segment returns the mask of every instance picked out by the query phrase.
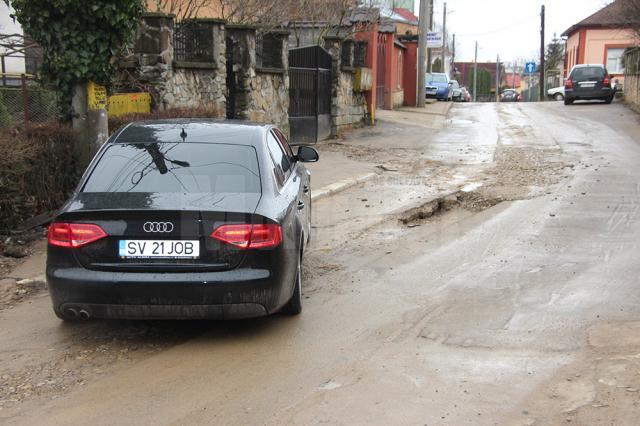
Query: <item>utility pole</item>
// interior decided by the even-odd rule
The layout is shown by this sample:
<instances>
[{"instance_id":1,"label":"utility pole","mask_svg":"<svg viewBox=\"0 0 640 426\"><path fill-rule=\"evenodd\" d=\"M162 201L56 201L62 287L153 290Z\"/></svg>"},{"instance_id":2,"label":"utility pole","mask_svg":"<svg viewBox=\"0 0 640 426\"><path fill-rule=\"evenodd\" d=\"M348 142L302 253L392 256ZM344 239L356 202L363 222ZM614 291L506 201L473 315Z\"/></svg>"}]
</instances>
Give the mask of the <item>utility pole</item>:
<instances>
[{"instance_id":1,"label":"utility pole","mask_svg":"<svg viewBox=\"0 0 640 426\"><path fill-rule=\"evenodd\" d=\"M446 57L447 37L446 28L447 8L447 4L448 3L444 2L443 24L443 36L442 57L442 72L446 74L446 61Z\"/></svg>"},{"instance_id":2,"label":"utility pole","mask_svg":"<svg viewBox=\"0 0 640 426\"><path fill-rule=\"evenodd\" d=\"M545 87L546 83L545 74L545 7L543 4L541 7L541 30L540 65L540 101L543 101L545 98Z\"/></svg>"},{"instance_id":3,"label":"utility pole","mask_svg":"<svg viewBox=\"0 0 640 426\"><path fill-rule=\"evenodd\" d=\"M478 43L476 40L475 45L474 68L473 73L473 102L477 102L477 63L478 47Z\"/></svg>"},{"instance_id":4,"label":"utility pole","mask_svg":"<svg viewBox=\"0 0 640 426\"><path fill-rule=\"evenodd\" d=\"M423 1L428 1L429 13L428 27L429 31L433 31L433 1L435 0L425 0ZM427 67L428 73L432 73L432 49L428 47L427 56Z\"/></svg>"},{"instance_id":5,"label":"utility pole","mask_svg":"<svg viewBox=\"0 0 640 426\"><path fill-rule=\"evenodd\" d=\"M500 77L500 58L498 54L496 62L496 102L499 102L499 97Z\"/></svg>"},{"instance_id":6,"label":"utility pole","mask_svg":"<svg viewBox=\"0 0 640 426\"><path fill-rule=\"evenodd\" d=\"M455 32L452 36L452 54L451 65L452 63L451 75L455 77L455 66L456 46L456 36Z\"/></svg>"},{"instance_id":7,"label":"utility pole","mask_svg":"<svg viewBox=\"0 0 640 426\"><path fill-rule=\"evenodd\" d=\"M418 53L418 92L417 107L425 107L426 91L426 59L427 49L426 45L427 41L428 21L430 0L420 0L419 32Z\"/></svg>"}]
</instances>

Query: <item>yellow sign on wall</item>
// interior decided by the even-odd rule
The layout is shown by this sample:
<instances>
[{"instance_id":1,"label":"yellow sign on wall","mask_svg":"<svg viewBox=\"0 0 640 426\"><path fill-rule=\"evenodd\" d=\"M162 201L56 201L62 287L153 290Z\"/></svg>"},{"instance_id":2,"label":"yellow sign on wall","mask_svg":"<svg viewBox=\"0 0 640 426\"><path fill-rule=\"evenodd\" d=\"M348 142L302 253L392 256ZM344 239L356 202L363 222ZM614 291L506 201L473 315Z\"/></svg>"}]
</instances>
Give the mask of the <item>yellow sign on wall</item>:
<instances>
[{"instance_id":1,"label":"yellow sign on wall","mask_svg":"<svg viewBox=\"0 0 640 426\"><path fill-rule=\"evenodd\" d=\"M106 109L107 103L107 91L106 87L97 84L91 81L87 82L87 90L88 108L94 110Z\"/></svg>"},{"instance_id":2,"label":"yellow sign on wall","mask_svg":"<svg viewBox=\"0 0 640 426\"><path fill-rule=\"evenodd\" d=\"M135 113L149 113L151 110L151 97L149 93L142 92L144 93L134 93L114 94L108 98L108 109L109 115L115 117Z\"/></svg>"}]
</instances>

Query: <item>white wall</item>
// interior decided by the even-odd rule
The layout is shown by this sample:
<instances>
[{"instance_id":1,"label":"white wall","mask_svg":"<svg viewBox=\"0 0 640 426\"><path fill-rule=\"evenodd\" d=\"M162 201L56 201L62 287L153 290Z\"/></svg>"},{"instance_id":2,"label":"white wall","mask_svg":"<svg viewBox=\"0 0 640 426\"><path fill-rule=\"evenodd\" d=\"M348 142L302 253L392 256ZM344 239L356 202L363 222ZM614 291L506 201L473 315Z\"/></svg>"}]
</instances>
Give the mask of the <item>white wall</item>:
<instances>
[{"instance_id":1,"label":"white wall","mask_svg":"<svg viewBox=\"0 0 640 426\"><path fill-rule=\"evenodd\" d=\"M10 15L13 11L2 1L0 1L0 34L22 34L22 29L19 23L13 21ZM25 73L25 63L24 58L5 57L6 71L8 73ZM0 53L2 53L6 50L0 47Z\"/></svg>"}]
</instances>

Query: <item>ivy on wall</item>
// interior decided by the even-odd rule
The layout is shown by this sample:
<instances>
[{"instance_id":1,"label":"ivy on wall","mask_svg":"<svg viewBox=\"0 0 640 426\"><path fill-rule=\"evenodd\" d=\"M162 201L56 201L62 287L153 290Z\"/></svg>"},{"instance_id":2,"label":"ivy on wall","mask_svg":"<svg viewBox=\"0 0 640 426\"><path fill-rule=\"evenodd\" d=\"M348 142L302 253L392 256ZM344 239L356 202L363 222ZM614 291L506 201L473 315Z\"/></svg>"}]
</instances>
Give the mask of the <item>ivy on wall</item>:
<instances>
[{"instance_id":1,"label":"ivy on wall","mask_svg":"<svg viewBox=\"0 0 640 426\"><path fill-rule=\"evenodd\" d=\"M43 78L57 87L66 106L65 111L70 109L72 91L75 84L90 80L108 86L116 70L116 57L131 40L135 33L139 17L144 10L144 0L11 0L10 4L14 8L16 17L27 34L43 48L44 53L42 73Z\"/></svg>"}]
</instances>

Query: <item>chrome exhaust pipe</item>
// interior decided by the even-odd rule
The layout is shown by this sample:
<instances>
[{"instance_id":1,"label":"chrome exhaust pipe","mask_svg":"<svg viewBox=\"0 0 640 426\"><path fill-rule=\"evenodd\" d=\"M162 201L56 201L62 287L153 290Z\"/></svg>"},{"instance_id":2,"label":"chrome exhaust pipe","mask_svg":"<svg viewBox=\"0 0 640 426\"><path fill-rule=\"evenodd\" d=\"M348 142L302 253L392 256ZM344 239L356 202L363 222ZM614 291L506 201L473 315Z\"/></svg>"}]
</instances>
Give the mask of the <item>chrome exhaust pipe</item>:
<instances>
[{"instance_id":1,"label":"chrome exhaust pipe","mask_svg":"<svg viewBox=\"0 0 640 426\"><path fill-rule=\"evenodd\" d=\"M83 309L78 312L78 315L81 320L85 320L85 321L90 319L91 315L87 311Z\"/></svg>"},{"instance_id":2,"label":"chrome exhaust pipe","mask_svg":"<svg viewBox=\"0 0 640 426\"><path fill-rule=\"evenodd\" d=\"M68 308L66 309L65 310L65 315L70 319L77 319L78 317L78 312L76 309L72 308Z\"/></svg>"}]
</instances>

